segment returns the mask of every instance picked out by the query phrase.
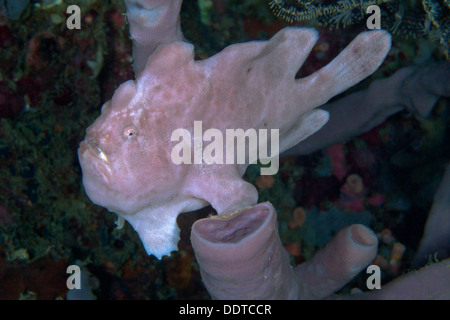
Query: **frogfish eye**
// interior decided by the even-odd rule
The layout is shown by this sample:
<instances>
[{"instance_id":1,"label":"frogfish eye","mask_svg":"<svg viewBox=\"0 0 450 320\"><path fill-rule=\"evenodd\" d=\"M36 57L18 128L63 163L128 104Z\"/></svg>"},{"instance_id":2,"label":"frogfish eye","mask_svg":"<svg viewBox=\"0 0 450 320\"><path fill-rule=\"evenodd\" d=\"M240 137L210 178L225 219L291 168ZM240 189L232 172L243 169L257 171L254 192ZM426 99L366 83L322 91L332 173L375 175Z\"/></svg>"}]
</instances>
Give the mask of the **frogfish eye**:
<instances>
[{"instance_id":1,"label":"frogfish eye","mask_svg":"<svg viewBox=\"0 0 450 320\"><path fill-rule=\"evenodd\" d=\"M124 131L124 137L127 139L132 139L136 137L137 137L137 130L135 128L131 127L130 128L126 128Z\"/></svg>"}]
</instances>

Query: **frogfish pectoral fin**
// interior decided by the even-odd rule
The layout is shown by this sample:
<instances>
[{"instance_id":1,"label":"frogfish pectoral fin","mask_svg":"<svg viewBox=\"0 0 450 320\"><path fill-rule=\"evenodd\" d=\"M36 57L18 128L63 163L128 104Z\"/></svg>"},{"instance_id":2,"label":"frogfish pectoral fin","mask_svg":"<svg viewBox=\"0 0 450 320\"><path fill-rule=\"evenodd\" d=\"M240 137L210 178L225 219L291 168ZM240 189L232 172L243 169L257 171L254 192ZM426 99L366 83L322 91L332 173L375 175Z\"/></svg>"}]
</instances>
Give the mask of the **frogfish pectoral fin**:
<instances>
[{"instance_id":1,"label":"frogfish pectoral fin","mask_svg":"<svg viewBox=\"0 0 450 320\"><path fill-rule=\"evenodd\" d=\"M180 231L176 222L177 217L180 212L171 210L171 208L159 208L157 209L145 209L133 215L125 216L124 217L132 226L138 234L148 255L153 255L160 260L165 255L169 256L172 251L177 251Z\"/></svg>"}]
</instances>

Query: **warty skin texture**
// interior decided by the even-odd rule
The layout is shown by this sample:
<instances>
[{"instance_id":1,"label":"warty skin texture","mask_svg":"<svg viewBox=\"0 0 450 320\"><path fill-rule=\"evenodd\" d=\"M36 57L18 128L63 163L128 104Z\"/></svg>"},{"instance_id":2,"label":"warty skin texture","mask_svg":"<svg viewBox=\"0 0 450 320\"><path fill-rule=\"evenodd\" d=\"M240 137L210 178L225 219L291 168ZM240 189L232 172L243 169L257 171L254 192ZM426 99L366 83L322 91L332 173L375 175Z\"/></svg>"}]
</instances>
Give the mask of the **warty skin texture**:
<instances>
[{"instance_id":1,"label":"warty skin texture","mask_svg":"<svg viewBox=\"0 0 450 320\"><path fill-rule=\"evenodd\" d=\"M256 204L258 196L255 187L241 179L248 164L174 164L170 154L177 142L171 142L172 132L180 127L189 130L193 138L193 121L202 121L204 130L214 128L224 133L226 129L279 129L280 152L287 150L320 129L328 121L328 112L315 108L365 78L377 69L390 49L390 35L383 31L362 32L329 64L306 78L295 79L296 74L316 42L319 34L314 30L307 28L285 28L268 41L257 41L229 46L213 57L200 61L194 61L193 45L183 42L175 42L159 46L149 58L145 68L136 79L125 82L116 91L111 101L103 106L101 116L87 129L85 141L80 144L79 157L83 173L83 183L90 199L127 220L138 233L147 252L159 258L176 249L179 236L176 218L180 213L201 208L209 203L221 214Z\"/></svg>"}]
</instances>

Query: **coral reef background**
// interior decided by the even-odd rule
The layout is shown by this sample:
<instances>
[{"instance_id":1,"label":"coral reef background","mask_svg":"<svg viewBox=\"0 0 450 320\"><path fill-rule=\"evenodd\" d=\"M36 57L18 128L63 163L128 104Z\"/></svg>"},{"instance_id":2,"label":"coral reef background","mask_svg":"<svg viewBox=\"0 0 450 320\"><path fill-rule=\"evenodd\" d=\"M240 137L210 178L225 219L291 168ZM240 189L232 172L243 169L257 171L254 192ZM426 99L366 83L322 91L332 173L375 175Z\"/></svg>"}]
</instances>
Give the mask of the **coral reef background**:
<instances>
[{"instance_id":1,"label":"coral reef background","mask_svg":"<svg viewBox=\"0 0 450 320\"><path fill-rule=\"evenodd\" d=\"M6 10L9 1L1 1L0 29L0 299L57 299L66 297L67 265L82 263L91 276L90 286L97 299L208 299L189 240L190 227L195 220L213 212L211 208L180 216L178 220L182 234L178 252L159 260L147 256L136 234L127 223L120 231L116 228L114 215L91 203L84 193L76 151L86 128L99 114L102 103L110 98L119 84L133 77L131 62L131 46L122 0L71 0L82 9L82 30L66 29L66 4L59 0L29 1L22 9ZM258 187L261 201L271 201L277 210L280 236L295 265L307 260L341 228L352 223L364 223L379 235L380 245L376 263L382 267L384 282L407 272L420 240L434 194L449 158L449 100L441 99L429 117L421 123L406 111L395 115L376 128L351 140L310 155L282 159L279 173L272 177L259 176L258 166L251 166L244 177ZM195 45L197 59L206 58L232 43L268 38L288 24L274 16L265 0L184 0L181 14L183 30L187 39ZM381 69L350 91L366 88L372 80L390 75L401 67L431 60L445 60L446 46L425 37L406 38L394 33L393 47ZM320 38L299 76L307 75L325 65L365 27L365 23L354 23L343 31L330 30L319 26ZM362 274L341 290L346 293L355 288L364 289L366 275Z\"/></svg>"}]
</instances>

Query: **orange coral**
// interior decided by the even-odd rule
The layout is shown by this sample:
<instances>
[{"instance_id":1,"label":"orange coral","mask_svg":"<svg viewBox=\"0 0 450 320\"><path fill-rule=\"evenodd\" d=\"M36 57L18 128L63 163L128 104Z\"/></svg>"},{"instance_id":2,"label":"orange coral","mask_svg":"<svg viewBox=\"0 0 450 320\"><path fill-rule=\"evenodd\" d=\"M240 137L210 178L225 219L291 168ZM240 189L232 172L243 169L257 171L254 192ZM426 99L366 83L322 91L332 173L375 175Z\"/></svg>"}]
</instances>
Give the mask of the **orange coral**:
<instances>
[{"instance_id":1,"label":"orange coral","mask_svg":"<svg viewBox=\"0 0 450 320\"><path fill-rule=\"evenodd\" d=\"M303 225L306 219L307 215L305 209L301 207L298 207L293 211L292 216L292 220L288 222L288 225L290 229L292 229L301 228Z\"/></svg>"},{"instance_id":2,"label":"orange coral","mask_svg":"<svg viewBox=\"0 0 450 320\"><path fill-rule=\"evenodd\" d=\"M262 175L258 176L255 182L256 187L261 190L268 189L272 187L275 181L275 178L271 175Z\"/></svg>"}]
</instances>

